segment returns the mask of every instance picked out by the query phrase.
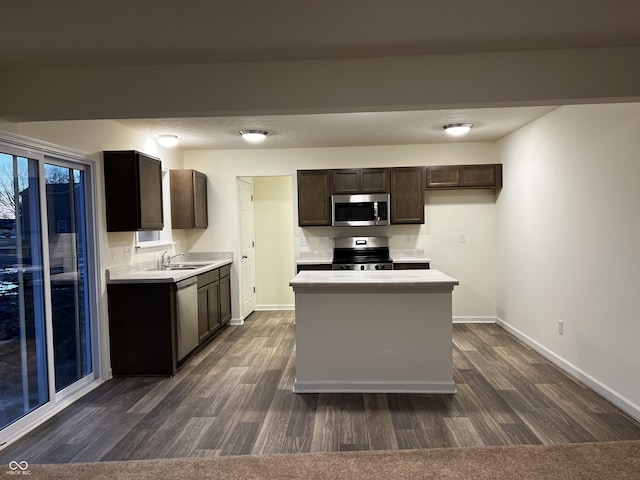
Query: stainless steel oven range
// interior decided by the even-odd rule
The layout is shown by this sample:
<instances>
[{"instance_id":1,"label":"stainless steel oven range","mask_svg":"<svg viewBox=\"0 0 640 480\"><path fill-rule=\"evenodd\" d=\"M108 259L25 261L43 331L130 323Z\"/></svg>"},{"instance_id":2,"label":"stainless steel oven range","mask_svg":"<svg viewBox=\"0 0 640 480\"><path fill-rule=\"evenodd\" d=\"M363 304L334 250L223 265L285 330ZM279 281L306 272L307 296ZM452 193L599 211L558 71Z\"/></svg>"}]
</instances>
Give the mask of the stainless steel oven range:
<instances>
[{"instance_id":1,"label":"stainless steel oven range","mask_svg":"<svg viewBox=\"0 0 640 480\"><path fill-rule=\"evenodd\" d=\"M340 237L334 239L334 246L332 266L332 270L392 270L393 266L392 261L389 255L388 237L379 237Z\"/></svg>"}]
</instances>

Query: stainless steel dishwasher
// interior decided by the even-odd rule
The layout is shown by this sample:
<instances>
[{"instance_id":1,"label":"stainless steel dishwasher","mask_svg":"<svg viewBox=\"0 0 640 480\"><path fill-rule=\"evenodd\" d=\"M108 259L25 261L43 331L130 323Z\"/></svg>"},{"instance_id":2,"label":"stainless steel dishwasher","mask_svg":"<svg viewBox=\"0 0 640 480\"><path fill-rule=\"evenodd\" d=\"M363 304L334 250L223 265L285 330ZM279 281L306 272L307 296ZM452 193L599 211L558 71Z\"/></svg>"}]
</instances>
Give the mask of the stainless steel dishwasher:
<instances>
[{"instance_id":1,"label":"stainless steel dishwasher","mask_svg":"<svg viewBox=\"0 0 640 480\"><path fill-rule=\"evenodd\" d=\"M177 299L177 339L178 361L182 360L189 353L198 346L199 342L198 326L197 297L197 277L194 276L176 283L177 289L176 297Z\"/></svg>"}]
</instances>

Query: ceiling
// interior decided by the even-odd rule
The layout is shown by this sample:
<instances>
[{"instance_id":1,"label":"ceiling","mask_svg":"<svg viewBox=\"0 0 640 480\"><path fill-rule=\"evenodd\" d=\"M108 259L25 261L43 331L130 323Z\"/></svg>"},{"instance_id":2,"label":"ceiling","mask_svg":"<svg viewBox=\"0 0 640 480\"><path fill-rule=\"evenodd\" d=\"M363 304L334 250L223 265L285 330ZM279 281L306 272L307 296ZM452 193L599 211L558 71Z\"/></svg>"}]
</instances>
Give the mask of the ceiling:
<instances>
[{"instance_id":1,"label":"ceiling","mask_svg":"<svg viewBox=\"0 0 640 480\"><path fill-rule=\"evenodd\" d=\"M163 119L136 119L118 120L123 124L152 136L168 133L179 135L181 149L234 149L257 148L298 148L414 144L454 142L493 142L554 109L556 107L527 107L523 108L501 108L391 112L375 112L299 115ZM445 123L473 122L472 131L463 138L446 136L442 127ZM268 131L267 139L258 144L251 144L241 139L239 133L240 129L260 129Z\"/></svg>"},{"instance_id":2,"label":"ceiling","mask_svg":"<svg viewBox=\"0 0 640 480\"><path fill-rule=\"evenodd\" d=\"M216 0L132 0L43 2L38 0L24 0L3 5L4 24L0 32L0 70L68 67L78 68L132 65L213 64L220 62L253 62L464 53L629 46L640 46L640 1L618 0L611 2L596 0L457 0L449 3L426 0ZM551 110L551 106L516 108L397 112L382 112L276 116L122 120L123 124L152 133L175 133L181 137L181 148L248 148L236 133L243 128L263 128L270 132L266 141L256 148L281 148L445 142L441 126L452 121L474 122L475 127L465 141L494 141Z\"/></svg>"}]
</instances>

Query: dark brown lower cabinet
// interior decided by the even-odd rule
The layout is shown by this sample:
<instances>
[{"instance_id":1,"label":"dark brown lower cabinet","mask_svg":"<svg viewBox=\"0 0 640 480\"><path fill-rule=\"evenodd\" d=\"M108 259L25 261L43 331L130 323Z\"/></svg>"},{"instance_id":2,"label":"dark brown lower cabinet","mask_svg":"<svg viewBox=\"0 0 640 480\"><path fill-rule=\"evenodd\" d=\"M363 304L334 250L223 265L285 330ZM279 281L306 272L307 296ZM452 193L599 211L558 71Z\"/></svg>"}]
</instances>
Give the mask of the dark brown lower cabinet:
<instances>
[{"instance_id":1,"label":"dark brown lower cabinet","mask_svg":"<svg viewBox=\"0 0 640 480\"><path fill-rule=\"evenodd\" d=\"M203 286L198 288L198 327L199 339L201 344L220 327L219 297L220 289L220 281L216 280Z\"/></svg>"},{"instance_id":2,"label":"dark brown lower cabinet","mask_svg":"<svg viewBox=\"0 0 640 480\"><path fill-rule=\"evenodd\" d=\"M231 305L231 292L230 271L230 267L224 267L221 269L220 290L220 321L221 325L226 325L230 320L232 316ZM224 273L226 268L226 274Z\"/></svg>"},{"instance_id":3,"label":"dark brown lower cabinet","mask_svg":"<svg viewBox=\"0 0 640 480\"><path fill-rule=\"evenodd\" d=\"M198 276L198 332L201 345L209 339L215 332L228 323L231 317L230 267L230 265L228 265L205 273Z\"/></svg>"},{"instance_id":4,"label":"dark brown lower cabinet","mask_svg":"<svg viewBox=\"0 0 640 480\"><path fill-rule=\"evenodd\" d=\"M177 320L176 283L119 283L107 285L112 375L117 376L173 376L178 368L177 334ZM214 333L229 322L231 315L230 264L198 275L198 324L200 347L212 338Z\"/></svg>"},{"instance_id":5,"label":"dark brown lower cabinet","mask_svg":"<svg viewBox=\"0 0 640 480\"><path fill-rule=\"evenodd\" d=\"M177 366L176 283L132 283L130 284L107 284L109 320L109 331L112 375L117 376L174 376Z\"/></svg>"}]
</instances>

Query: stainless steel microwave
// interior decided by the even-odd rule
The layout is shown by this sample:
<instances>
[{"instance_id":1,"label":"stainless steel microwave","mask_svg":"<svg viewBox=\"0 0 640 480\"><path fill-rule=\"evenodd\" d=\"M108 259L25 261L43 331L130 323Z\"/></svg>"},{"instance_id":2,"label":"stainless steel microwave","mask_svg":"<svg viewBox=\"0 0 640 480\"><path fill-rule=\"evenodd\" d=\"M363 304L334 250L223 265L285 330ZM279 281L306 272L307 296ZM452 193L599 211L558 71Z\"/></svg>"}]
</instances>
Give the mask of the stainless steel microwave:
<instances>
[{"instance_id":1,"label":"stainless steel microwave","mask_svg":"<svg viewBox=\"0 0 640 480\"><path fill-rule=\"evenodd\" d=\"M388 194L361 194L357 195L332 195L332 226L366 226L389 225L390 197Z\"/></svg>"}]
</instances>

